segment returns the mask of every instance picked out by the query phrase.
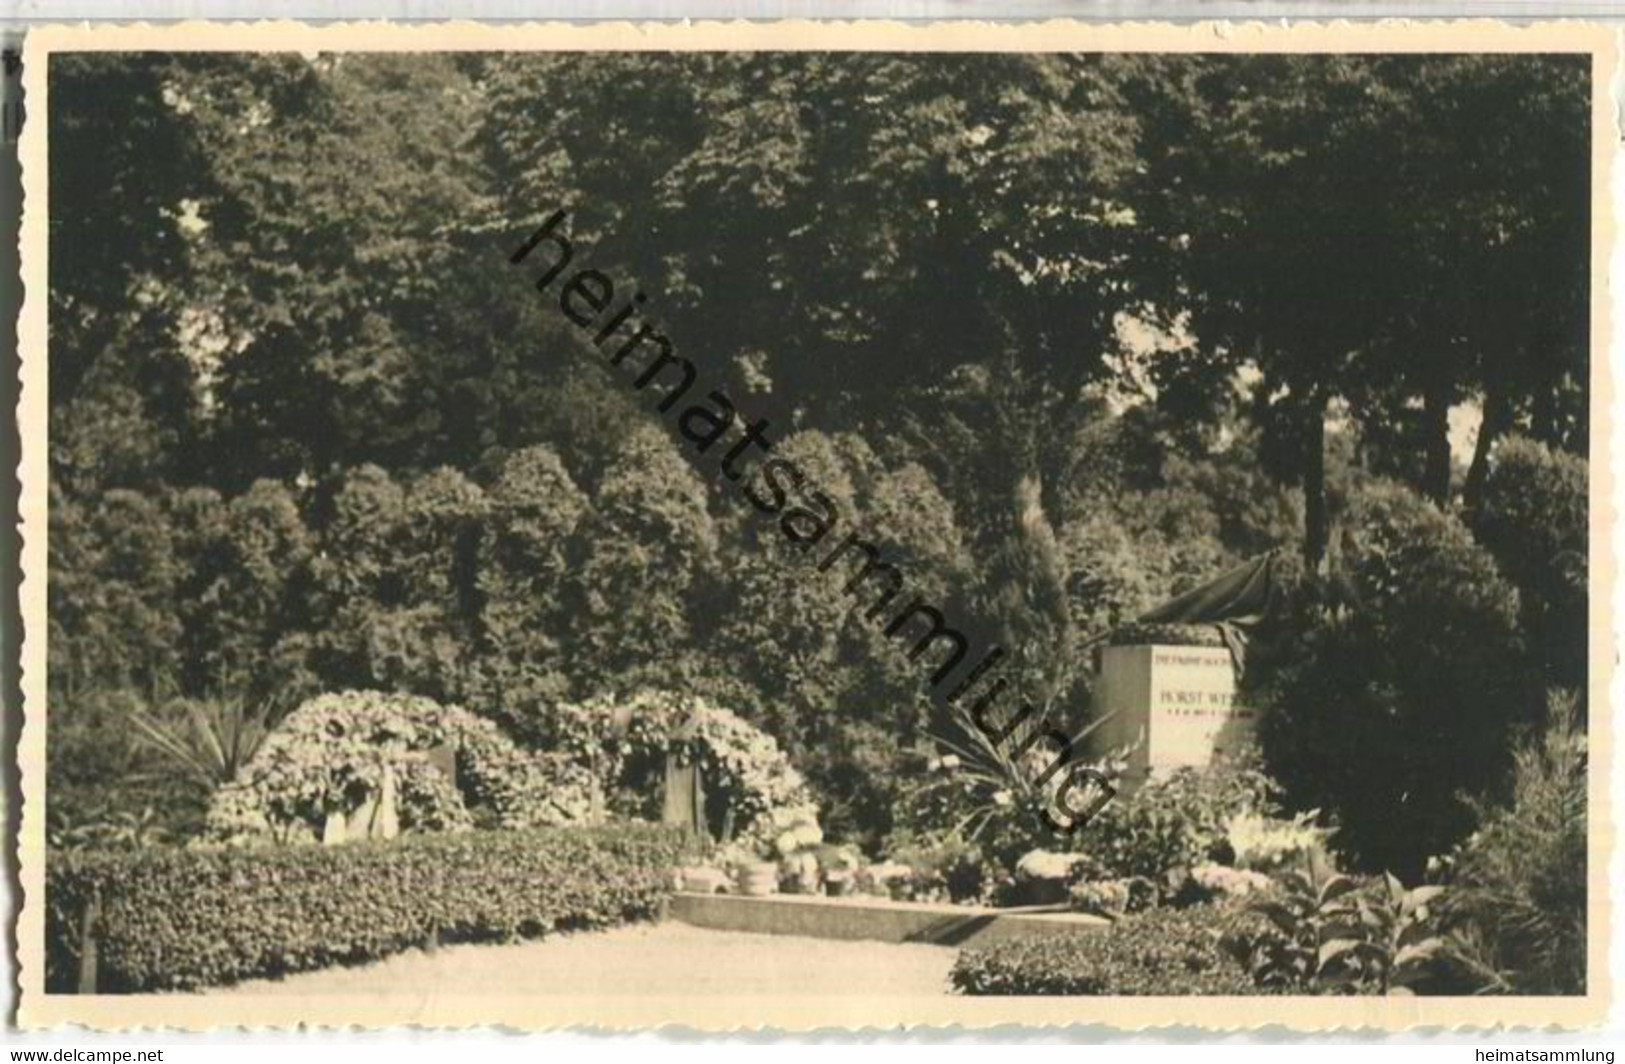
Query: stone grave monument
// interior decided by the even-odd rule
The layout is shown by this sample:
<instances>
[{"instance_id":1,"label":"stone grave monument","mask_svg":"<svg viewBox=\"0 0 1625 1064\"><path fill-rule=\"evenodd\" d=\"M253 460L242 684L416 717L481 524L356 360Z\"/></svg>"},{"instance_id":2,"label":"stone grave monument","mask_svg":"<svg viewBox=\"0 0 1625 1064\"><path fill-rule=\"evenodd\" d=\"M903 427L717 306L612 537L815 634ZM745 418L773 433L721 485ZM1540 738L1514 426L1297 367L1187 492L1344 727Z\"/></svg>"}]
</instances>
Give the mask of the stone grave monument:
<instances>
[{"instance_id":1,"label":"stone grave monument","mask_svg":"<svg viewBox=\"0 0 1625 1064\"><path fill-rule=\"evenodd\" d=\"M1233 753L1254 735L1257 712L1240 697L1233 658L1227 646L1157 643L1105 646L1100 652L1100 671L1097 679L1095 713L1110 718L1091 735L1092 750L1099 755L1133 745L1125 776L1131 785L1179 767L1204 767L1220 756Z\"/></svg>"},{"instance_id":2,"label":"stone grave monument","mask_svg":"<svg viewBox=\"0 0 1625 1064\"><path fill-rule=\"evenodd\" d=\"M1092 641L1097 650L1094 716L1107 719L1090 735L1090 751L1098 757L1131 746L1123 781L1131 788L1153 775L1183 767L1202 768L1249 743L1256 730L1257 710L1241 697L1239 682L1249 635L1271 613L1277 596L1273 571L1276 551L1270 551L1231 569Z\"/></svg>"}]
</instances>

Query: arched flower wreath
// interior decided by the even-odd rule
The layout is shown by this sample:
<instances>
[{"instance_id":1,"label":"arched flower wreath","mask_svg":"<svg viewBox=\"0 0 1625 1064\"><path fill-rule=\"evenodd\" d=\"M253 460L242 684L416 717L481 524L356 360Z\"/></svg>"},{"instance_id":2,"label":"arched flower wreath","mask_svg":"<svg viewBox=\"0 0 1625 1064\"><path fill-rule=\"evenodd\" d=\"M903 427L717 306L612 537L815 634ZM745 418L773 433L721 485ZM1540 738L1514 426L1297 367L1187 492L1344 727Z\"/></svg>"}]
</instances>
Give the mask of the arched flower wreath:
<instances>
[{"instance_id":1,"label":"arched flower wreath","mask_svg":"<svg viewBox=\"0 0 1625 1064\"><path fill-rule=\"evenodd\" d=\"M697 696L648 689L626 698L607 696L554 706L553 725L558 747L584 769L594 770L605 786L626 788L645 798L646 811L657 801L664 756L678 746L684 728L692 724L691 745L700 766L711 833L720 840L769 845L788 830L816 831L816 805L806 783L773 738L736 714Z\"/></svg>"},{"instance_id":2,"label":"arched flower wreath","mask_svg":"<svg viewBox=\"0 0 1625 1064\"><path fill-rule=\"evenodd\" d=\"M350 815L381 789L386 763L398 781L400 822L405 830L437 831L466 829L475 823L474 810L483 810L495 826L511 828L576 822L587 818L591 780L586 770L564 754L534 754L517 747L495 724L461 709L416 696L365 691L321 695L302 704L275 729L234 780L216 792L208 814L206 836L214 841L308 841L320 836L326 816L335 811ZM456 750L457 782L431 764L426 753L441 746Z\"/></svg>"}]
</instances>

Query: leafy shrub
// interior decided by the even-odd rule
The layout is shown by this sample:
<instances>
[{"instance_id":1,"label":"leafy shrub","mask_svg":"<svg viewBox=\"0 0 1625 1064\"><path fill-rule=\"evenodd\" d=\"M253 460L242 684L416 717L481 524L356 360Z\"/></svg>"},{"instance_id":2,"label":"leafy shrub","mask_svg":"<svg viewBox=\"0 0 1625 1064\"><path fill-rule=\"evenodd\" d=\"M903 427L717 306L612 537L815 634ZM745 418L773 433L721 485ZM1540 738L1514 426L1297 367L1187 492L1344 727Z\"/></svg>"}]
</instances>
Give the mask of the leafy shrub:
<instances>
[{"instance_id":1,"label":"leafy shrub","mask_svg":"<svg viewBox=\"0 0 1625 1064\"><path fill-rule=\"evenodd\" d=\"M313 567L317 582L334 612L313 636L331 663L324 671L361 685L412 692L446 701L466 697L465 681L480 644L480 631L468 606L476 601L477 549L483 530L491 524L490 504L483 490L460 472L444 466L407 479L369 464L349 471L333 502L332 522L326 531L326 549Z\"/></svg>"},{"instance_id":2,"label":"leafy shrub","mask_svg":"<svg viewBox=\"0 0 1625 1064\"><path fill-rule=\"evenodd\" d=\"M1524 622L1546 672L1545 683L1583 689L1586 675L1587 624L1588 465L1583 458L1560 452L1528 439L1513 436L1497 444L1481 501L1469 517L1476 537L1495 557L1504 573L1519 587Z\"/></svg>"},{"instance_id":3,"label":"leafy shrub","mask_svg":"<svg viewBox=\"0 0 1625 1064\"><path fill-rule=\"evenodd\" d=\"M1544 733L1520 744L1515 752L1512 797L1508 806L1481 809L1480 827L1456 855L1452 887L1445 907L1453 923L1466 923L1476 932L1485 966L1506 991L1533 994L1578 994L1585 989L1587 888L1586 817L1587 756L1584 732L1576 727L1573 699L1554 695Z\"/></svg>"},{"instance_id":4,"label":"leafy shrub","mask_svg":"<svg viewBox=\"0 0 1625 1064\"><path fill-rule=\"evenodd\" d=\"M1420 876L1426 857L1446 850L1471 830L1472 818L1459 794L1482 792L1499 780L1508 760L1510 731L1530 707L1529 677L1518 627L1518 594L1459 522L1406 489L1379 484L1354 501L1346 518L1340 585L1346 602L1306 606L1296 623L1296 646L1278 648L1279 665L1264 671L1268 686L1259 692L1265 753L1292 806L1323 809L1338 826L1337 845L1366 870L1393 869L1407 880Z\"/></svg>"},{"instance_id":5,"label":"leafy shrub","mask_svg":"<svg viewBox=\"0 0 1625 1064\"><path fill-rule=\"evenodd\" d=\"M967 743L960 752L929 760L924 780L903 790L893 811L894 830L885 847L889 852L963 838L975 844L994 867L1008 873L1023 854L1054 843L1039 814L1045 796L1029 783L1049 765L1028 767L1036 758L1019 759L968 726L958 729L970 738L981 737L981 744ZM952 741L939 737L945 747Z\"/></svg>"},{"instance_id":6,"label":"leafy shrub","mask_svg":"<svg viewBox=\"0 0 1625 1064\"><path fill-rule=\"evenodd\" d=\"M1036 789L1021 793L1018 783L1004 782L1021 772L1042 773L1054 763L1047 743L1037 743L1035 765L1000 772L988 767L985 760L951 755L940 760L941 771L909 793L897 819L916 827L901 838L973 838L993 868L1011 872L1025 853L1059 847L1088 859L1078 872L1085 879L1145 877L1161 881L1168 872L1207 861L1224 842L1227 823L1238 814L1270 812L1275 784L1258 768L1255 754L1222 761L1204 770L1184 769L1148 780L1131 793L1120 793L1063 840L1043 824L1037 810L1057 808L1051 798Z\"/></svg>"},{"instance_id":7,"label":"leafy shrub","mask_svg":"<svg viewBox=\"0 0 1625 1064\"><path fill-rule=\"evenodd\" d=\"M479 619L484 649L476 668L475 687L491 689L479 695L471 691L470 703L482 711L485 703L526 732L537 715L567 689L569 656L564 651L569 612L567 591L577 530L591 503L570 476L559 456L548 446L532 446L509 453L488 496L490 505L485 533L478 548Z\"/></svg>"},{"instance_id":8,"label":"leafy shrub","mask_svg":"<svg viewBox=\"0 0 1625 1064\"><path fill-rule=\"evenodd\" d=\"M93 691L71 697L53 694L51 704L51 735L47 750L47 819L51 845L115 844L128 845L195 834L202 825L210 794L194 779L175 772L158 752L140 741L129 720L153 704L149 696L131 691ZM150 808L152 823L132 824L127 818L132 815L145 822Z\"/></svg>"},{"instance_id":9,"label":"leafy shrub","mask_svg":"<svg viewBox=\"0 0 1625 1064\"><path fill-rule=\"evenodd\" d=\"M329 811L351 814L380 789L386 763L400 780L402 823L411 830L452 830L474 825L470 807L486 807L497 825L514 828L582 821L589 807L586 775L564 757L521 751L494 724L460 709L415 696L352 691L312 698L293 712L266 738L232 784L215 793L208 824L210 837L222 841L261 838L294 841L318 838ZM460 791L425 760L424 752L445 745L456 748Z\"/></svg>"},{"instance_id":10,"label":"leafy shrub","mask_svg":"<svg viewBox=\"0 0 1625 1064\"><path fill-rule=\"evenodd\" d=\"M1195 906L1184 909L1152 909L1129 915L1100 930L1040 938L1025 938L962 951L949 975L956 991L970 995L1241 995L1262 993L1240 964L1220 946L1223 934L1255 918L1233 907Z\"/></svg>"},{"instance_id":11,"label":"leafy shrub","mask_svg":"<svg viewBox=\"0 0 1625 1064\"><path fill-rule=\"evenodd\" d=\"M1334 874L1318 882L1293 871L1280 876L1273 894L1250 903L1248 909L1268 918L1269 924L1234 930L1226 936L1225 945L1260 985L1306 994L1380 994L1409 992L1433 979L1448 953L1448 943L1439 933L1437 914L1430 907L1443 892L1442 886L1423 886L1408 890L1392 875L1368 882Z\"/></svg>"},{"instance_id":12,"label":"leafy shrub","mask_svg":"<svg viewBox=\"0 0 1625 1064\"><path fill-rule=\"evenodd\" d=\"M1226 841L1228 825L1239 816L1268 811L1273 783L1252 764L1243 761L1218 764L1207 770L1182 769L1146 782L1133 794L1116 798L1071 837L1069 847L1091 858L1102 877L1145 877L1161 881L1171 870L1205 864Z\"/></svg>"},{"instance_id":13,"label":"leafy shrub","mask_svg":"<svg viewBox=\"0 0 1625 1064\"><path fill-rule=\"evenodd\" d=\"M53 813L48 820L47 835L49 846L65 850L89 848L96 849L132 849L173 843L176 839L153 806L148 805L136 810L105 806L76 809L74 818Z\"/></svg>"},{"instance_id":14,"label":"leafy shrub","mask_svg":"<svg viewBox=\"0 0 1625 1064\"><path fill-rule=\"evenodd\" d=\"M95 924L101 988L109 992L180 990L382 958L439 937L453 941L502 940L563 929L600 927L655 915L668 891L679 848L677 832L649 825L619 825L603 828L419 836L335 847L203 848L48 854L46 879L48 988L58 992L74 989L85 910L95 896L101 909Z\"/></svg>"}]
</instances>

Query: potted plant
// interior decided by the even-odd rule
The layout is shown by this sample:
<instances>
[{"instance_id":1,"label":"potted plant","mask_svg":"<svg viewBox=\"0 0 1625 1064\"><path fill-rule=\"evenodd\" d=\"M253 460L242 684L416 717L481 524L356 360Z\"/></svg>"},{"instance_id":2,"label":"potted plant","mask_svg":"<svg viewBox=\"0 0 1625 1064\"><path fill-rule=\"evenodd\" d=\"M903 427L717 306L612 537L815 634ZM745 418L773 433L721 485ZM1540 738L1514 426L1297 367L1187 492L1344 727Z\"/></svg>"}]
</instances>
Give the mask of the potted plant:
<instances>
[{"instance_id":1,"label":"potted plant","mask_svg":"<svg viewBox=\"0 0 1625 1064\"><path fill-rule=\"evenodd\" d=\"M735 868L735 882L741 895L757 897L767 896L777 893L780 885L778 864L772 862L756 860L742 862Z\"/></svg>"},{"instance_id":2,"label":"potted plant","mask_svg":"<svg viewBox=\"0 0 1625 1064\"><path fill-rule=\"evenodd\" d=\"M856 887L857 872L862 862L861 856L854 847L846 846L825 845L818 848L817 856L822 875L825 892L830 896L845 896Z\"/></svg>"},{"instance_id":3,"label":"potted plant","mask_svg":"<svg viewBox=\"0 0 1625 1064\"><path fill-rule=\"evenodd\" d=\"M787 855L780 863L781 874L780 878L781 888L785 893L802 894L817 894L820 886L820 870L816 855L807 849Z\"/></svg>"},{"instance_id":4,"label":"potted plant","mask_svg":"<svg viewBox=\"0 0 1625 1064\"><path fill-rule=\"evenodd\" d=\"M913 870L909 865L894 861L887 861L870 867L868 871L877 893L897 901L909 900L912 886Z\"/></svg>"},{"instance_id":5,"label":"potted plant","mask_svg":"<svg viewBox=\"0 0 1625 1064\"><path fill-rule=\"evenodd\" d=\"M1039 904L1054 905L1068 903L1070 899L1070 887L1076 868L1088 861L1083 855L1034 850L1024 855L1016 864L1015 879L1019 893L1026 904Z\"/></svg>"}]
</instances>

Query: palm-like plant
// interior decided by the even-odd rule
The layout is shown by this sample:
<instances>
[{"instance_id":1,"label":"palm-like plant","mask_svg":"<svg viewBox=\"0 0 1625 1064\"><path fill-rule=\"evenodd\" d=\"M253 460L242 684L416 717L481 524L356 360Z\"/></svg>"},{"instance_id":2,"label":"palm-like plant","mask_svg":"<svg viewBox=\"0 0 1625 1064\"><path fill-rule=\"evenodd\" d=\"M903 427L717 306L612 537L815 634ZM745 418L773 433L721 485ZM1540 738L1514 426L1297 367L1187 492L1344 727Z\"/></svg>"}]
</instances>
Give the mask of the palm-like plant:
<instances>
[{"instance_id":1,"label":"palm-like plant","mask_svg":"<svg viewBox=\"0 0 1625 1064\"><path fill-rule=\"evenodd\" d=\"M952 835L975 841L1005 810L1015 807L1038 818L1043 803L1052 797L1065 772L1053 770L1053 755L1046 755L1044 745L1029 747L1026 734L1017 742L1012 735L999 737L1007 741L996 741L973 718L971 713L957 704L950 707L951 736L938 732L932 737L957 760L952 774L924 784L925 789L960 786L977 796L972 807L952 828ZM1088 736L1112 718L1109 714L1091 722L1069 741L1069 751L1080 750Z\"/></svg>"},{"instance_id":2,"label":"palm-like plant","mask_svg":"<svg viewBox=\"0 0 1625 1064\"><path fill-rule=\"evenodd\" d=\"M253 756L281 716L282 706L274 699L250 699L240 693L221 693L201 698L171 698L162 717L139 710L131 717L140 739L190 779L210 790L232 780Z\"/></svg>"}]
</instances>

